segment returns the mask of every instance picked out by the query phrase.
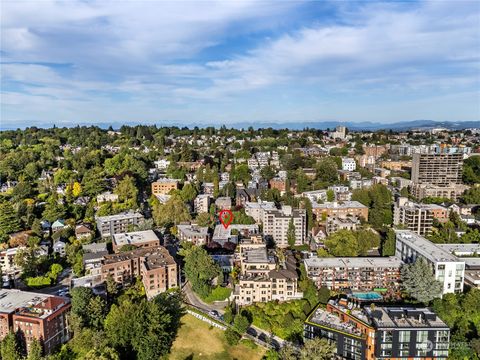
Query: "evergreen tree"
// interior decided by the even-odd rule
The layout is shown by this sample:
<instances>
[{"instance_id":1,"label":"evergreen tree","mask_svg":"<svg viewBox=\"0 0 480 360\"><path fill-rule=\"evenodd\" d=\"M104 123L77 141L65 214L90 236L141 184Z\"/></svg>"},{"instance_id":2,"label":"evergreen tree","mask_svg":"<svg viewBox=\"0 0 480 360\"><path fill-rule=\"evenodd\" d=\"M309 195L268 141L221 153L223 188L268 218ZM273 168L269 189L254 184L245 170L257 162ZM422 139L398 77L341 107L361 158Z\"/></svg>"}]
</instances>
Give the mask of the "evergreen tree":
<instances>
[{"instance_id":1,"label":"evergreen tree","mask_svg":"<svg viewBox=\"0 0 480 360\"><path fill-rule=\"evenodd\" d=\"M16 336L14 332L9 332L4 338L1 342L1 359L4 360L20 360L21 358L19 346L18 341Z\"/></svg>"},{"instance_id":2,"label":"evergreen tree","mask_svg":"<svg viewBox=\"0 0 480 360\"><path fill-rule=\"evenodd\" d=\"M16 232L21 229L18 219L17 215L10 202L0 202L0 242L4 242L8 240L8 234Z\"/></svg>"},{"instance_id":3,"label":"evergreen tree","mask_svg":"<svg viewBox=\"0 0 480 360\"><path fill-rule=\"evenodd\" d=\"M293 220L293 218L290 220L287 232L287 238L288 244L290 247L294 247L296 242L295 227Z\"/></svg>"},{"instance_id":4,"label":"evergreen tree","mask_svg":"<svg viewBox=\"0 0 480 360\"><path fill-rule=\"evenodd\" d=\"M300 352L300 360L329 360L333 358L336 350L335 344L331 343L327 340L323 338L318 337L311 340L306 340L304 345Z\"/></svg>"},{"instance_id":5,"label":"evergreen tree","mask_svg":"<svg viewBox=\"0 0 480 360\"><path fill-rule=\"evenodd\" d=\"M435 298L441 296L443 287L441 283L435 279L432 268L430 266L423 258L417 258L417 260L412 264L405 265L401 270L401 277L403 289L414 299L422 303L427 304Z\"/></svg>"},{"instance_id":6,"label":"evergreen tree","mask_svg":"<svg viewBox=\"0 0 480 360\"><path fill-rule=\"evenodd\" d=\"M42 358L42 354L43 350L41 345L39 341L35 338L33 338L30 343L30 345L27 360L41 360Z\"/></svg>"}]
</instances>

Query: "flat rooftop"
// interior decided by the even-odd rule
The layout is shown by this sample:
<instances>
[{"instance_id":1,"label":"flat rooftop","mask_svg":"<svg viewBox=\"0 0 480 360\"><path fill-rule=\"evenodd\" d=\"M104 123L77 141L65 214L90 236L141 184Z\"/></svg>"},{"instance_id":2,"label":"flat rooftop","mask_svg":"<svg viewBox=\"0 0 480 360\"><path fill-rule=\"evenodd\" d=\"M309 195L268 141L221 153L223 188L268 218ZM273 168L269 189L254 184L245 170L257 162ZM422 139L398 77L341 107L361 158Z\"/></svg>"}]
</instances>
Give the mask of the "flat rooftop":
<instances>
[{"instance_id":1,"label":"flat rooftop","mask_svg":"<svg viewBox=\"0 0 480 360\"><path fill-rule=\"evenodd\" d=\"M115 215L105 216L96 217L97 220L102 221L112 221L128 219L136 217L143 218L143 215L137 212L130 211L128 212L123 212Z\"/></svg>"},{"instance_id":2,"label":"flat rooftop","mask_svg":"<svg viewBox=\"0 0 480 360\"><path fill-rule=\"evenodd\" d=\"M11 313L16 312L26 316L30 316L40 318L45 318L51 314L60 307L69 303L69 299L61 297L50 295L31 292L16 290L18 289L0 289L0 313Z\"/></svg>"},{"instance_id":3,"label":"flat rooftop","mask_svg":"<svg viewBox=\"0 0 480 360\"><path fill-rule=\"evenodd\" d=\"M433 262L462 262L462 260L457 258L448 251L438 245L433 243L422 236L412 231L408 230L396 230L397 244L399 240L412 248L425 258Z\"/></svg>"},{"instance_id":4,"label":"flat rooftop","mask_svg":"<svg viewBox=\"0 0 480 360\"><path fill-rule=\"evenodd\" d=\"M112 235L114 243L118 246L140 244L146 242L155 241L159 241L159 239L153 230L146 230L144 231L139 231L126 233L116 234Z\"/></svg>"},{"instance_id":5,"label":"flat rooftop","mask_svg":"<svg viewBox=\"0 0 480 360\"><path fill-rule=\"evenodd\" d=\"M364 307L364 311L371 320L374 325L378 328L388 328L392 327L397 328L420 328L422 327L429 328L433 327L438 328L448 328L448 326L430 309L426 307L376 307L374 308Z\"/></svg>"},{"instance_id":6,"label":"flat rooftop","mask_svg":"<svg viewBox=\"0 0 480 360\"><path fill-rule=\"evenodd\" d=\"M144 263L147 267L149 269L155 268L161 266L176 264L175 260L173 258L163 246L159 246L152 248L142 248L130 251L114 254L106 255L102 263L103 265L113 264L124 261L131 260L139 258L144 258Z\"/></svg>"},{"instance_id":7,"label":"flat rooftop","mask_svg":"<svg viewBox=\"0 0 480 360\"><path fill-rule=\"evenodd\" d=\"M362 208L367 208L366 206L357 201L340 201L338 202L326 202L322 204L314 203L312 203L312 207L316 208L325 209L340 209L355 208L364 209Z\"/></svg>"},{"instance_id":8,"label":"flat rooftop","mask_svg":"<svg viewBox=\"0 0 480 360\"><path fill-rule=\"evenodd\" d=\"M308 268L317 268L334 267L357 268L361 268L365 267L369 268L374 267L376 268L381 267L401 267L404 261L394 256L389 257L318 257L314 257L308 258L304 260L305 266Z\"/></svg>"},{"instance_id":9,"label":"flat rooftop","mask_svg":"<svg viewBox=\"0 0 480 360\"><path fill-rule=\"evenodd\" d=\"M476 253L480 255L480 244L437 244L438 247L452 254L461 256L464 254L472 255Z\"/></svg>"},{"instance_id":10,"label":"flat rooftop","mask_svg":"<svg viewBox=\"0 0 480 360\"><path fill-rule=\"evenodd\" d=\"M202 227L195 225L177 225L177 228L179 232L181 232L187 236L207 236L208 234L208 227Z\"/></svg>"}]
</instances>

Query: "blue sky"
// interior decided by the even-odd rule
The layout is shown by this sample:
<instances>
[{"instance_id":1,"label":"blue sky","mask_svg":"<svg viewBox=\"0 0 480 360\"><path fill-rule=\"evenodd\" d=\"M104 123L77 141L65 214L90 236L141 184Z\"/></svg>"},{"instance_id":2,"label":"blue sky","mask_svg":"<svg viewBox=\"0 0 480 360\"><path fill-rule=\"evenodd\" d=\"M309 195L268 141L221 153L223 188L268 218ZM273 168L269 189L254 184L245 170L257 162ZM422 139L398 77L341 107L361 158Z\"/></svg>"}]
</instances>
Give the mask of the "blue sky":
<instances>
[{"instance_id":1,"label":"blue sky","mask_svg":"<svg viewBox=\"0 0 480 360\"><path fill-rule=\"evenodd\" d=\"M39 1L5 0L1 2L1 128L104 123L122 124L147 123L189 125L276 122L353 121L393 122L418 119L449 120L480 120L480 1L474 1L384 2L324 1L320 2L280 1L165 2L152 0L138 1Z\"/></svg>"}]
</instances>

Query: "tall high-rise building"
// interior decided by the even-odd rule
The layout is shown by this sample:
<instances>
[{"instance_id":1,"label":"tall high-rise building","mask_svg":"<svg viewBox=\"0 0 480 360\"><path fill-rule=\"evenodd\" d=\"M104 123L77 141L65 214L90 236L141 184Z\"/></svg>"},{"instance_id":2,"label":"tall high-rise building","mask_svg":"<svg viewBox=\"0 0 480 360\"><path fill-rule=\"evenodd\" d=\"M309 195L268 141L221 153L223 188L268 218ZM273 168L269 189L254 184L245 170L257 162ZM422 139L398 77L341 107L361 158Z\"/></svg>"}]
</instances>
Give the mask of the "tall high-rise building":
<instances>
[{"instance_id":1,"label":"tall high-rise building","mask_svg":"<svg viewBox=\"0 0 480 360\"><path fill-rule=\"evenodd\" d=\"M462 178L463 154L459 153L455 153L451 154L413 154L412 169L412 181L417 184L421 184L425 183L443 186L447 186L453 184L462 184Z\"/></svg>"}]
</instances>

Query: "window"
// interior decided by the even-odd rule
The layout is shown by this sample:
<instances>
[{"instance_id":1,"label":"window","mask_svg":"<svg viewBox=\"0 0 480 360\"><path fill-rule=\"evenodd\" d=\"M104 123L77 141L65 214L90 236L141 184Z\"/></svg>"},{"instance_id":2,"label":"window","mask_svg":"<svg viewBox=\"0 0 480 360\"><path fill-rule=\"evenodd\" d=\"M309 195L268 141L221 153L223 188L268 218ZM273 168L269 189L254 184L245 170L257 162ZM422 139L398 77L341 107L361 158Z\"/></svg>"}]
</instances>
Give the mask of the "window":
<instances>
[{"instance_id":1,"label":"window","mask_svg":"<svg viewBox=\"0 0 480 360\"><path fill-rule=\"evenodd\" d=\"M436 331L435 338L435 342L437 343L448 342L449 340L449 331L447 330L439 330L441 331Z\"/></svg>"},{"instance_id":2,"label":"window","mask_svg":"<svg viewBox=\"0 0 480 360\"><path fill-rule=\"evenodd\" d=\"M417 343L423 343L427 342L428 338L428 331L417 331Z\"/></svg>"},{"instance_id":3,"label":"window","mask_svg":"<svg viewBox=\"0 0 480 360\"><path fill-rule=\"evenodd\" d=\"M409 342L410 340L410 331L399 331L399 342L403 343L404 342Z\"/></svg>"}]
</instances>

